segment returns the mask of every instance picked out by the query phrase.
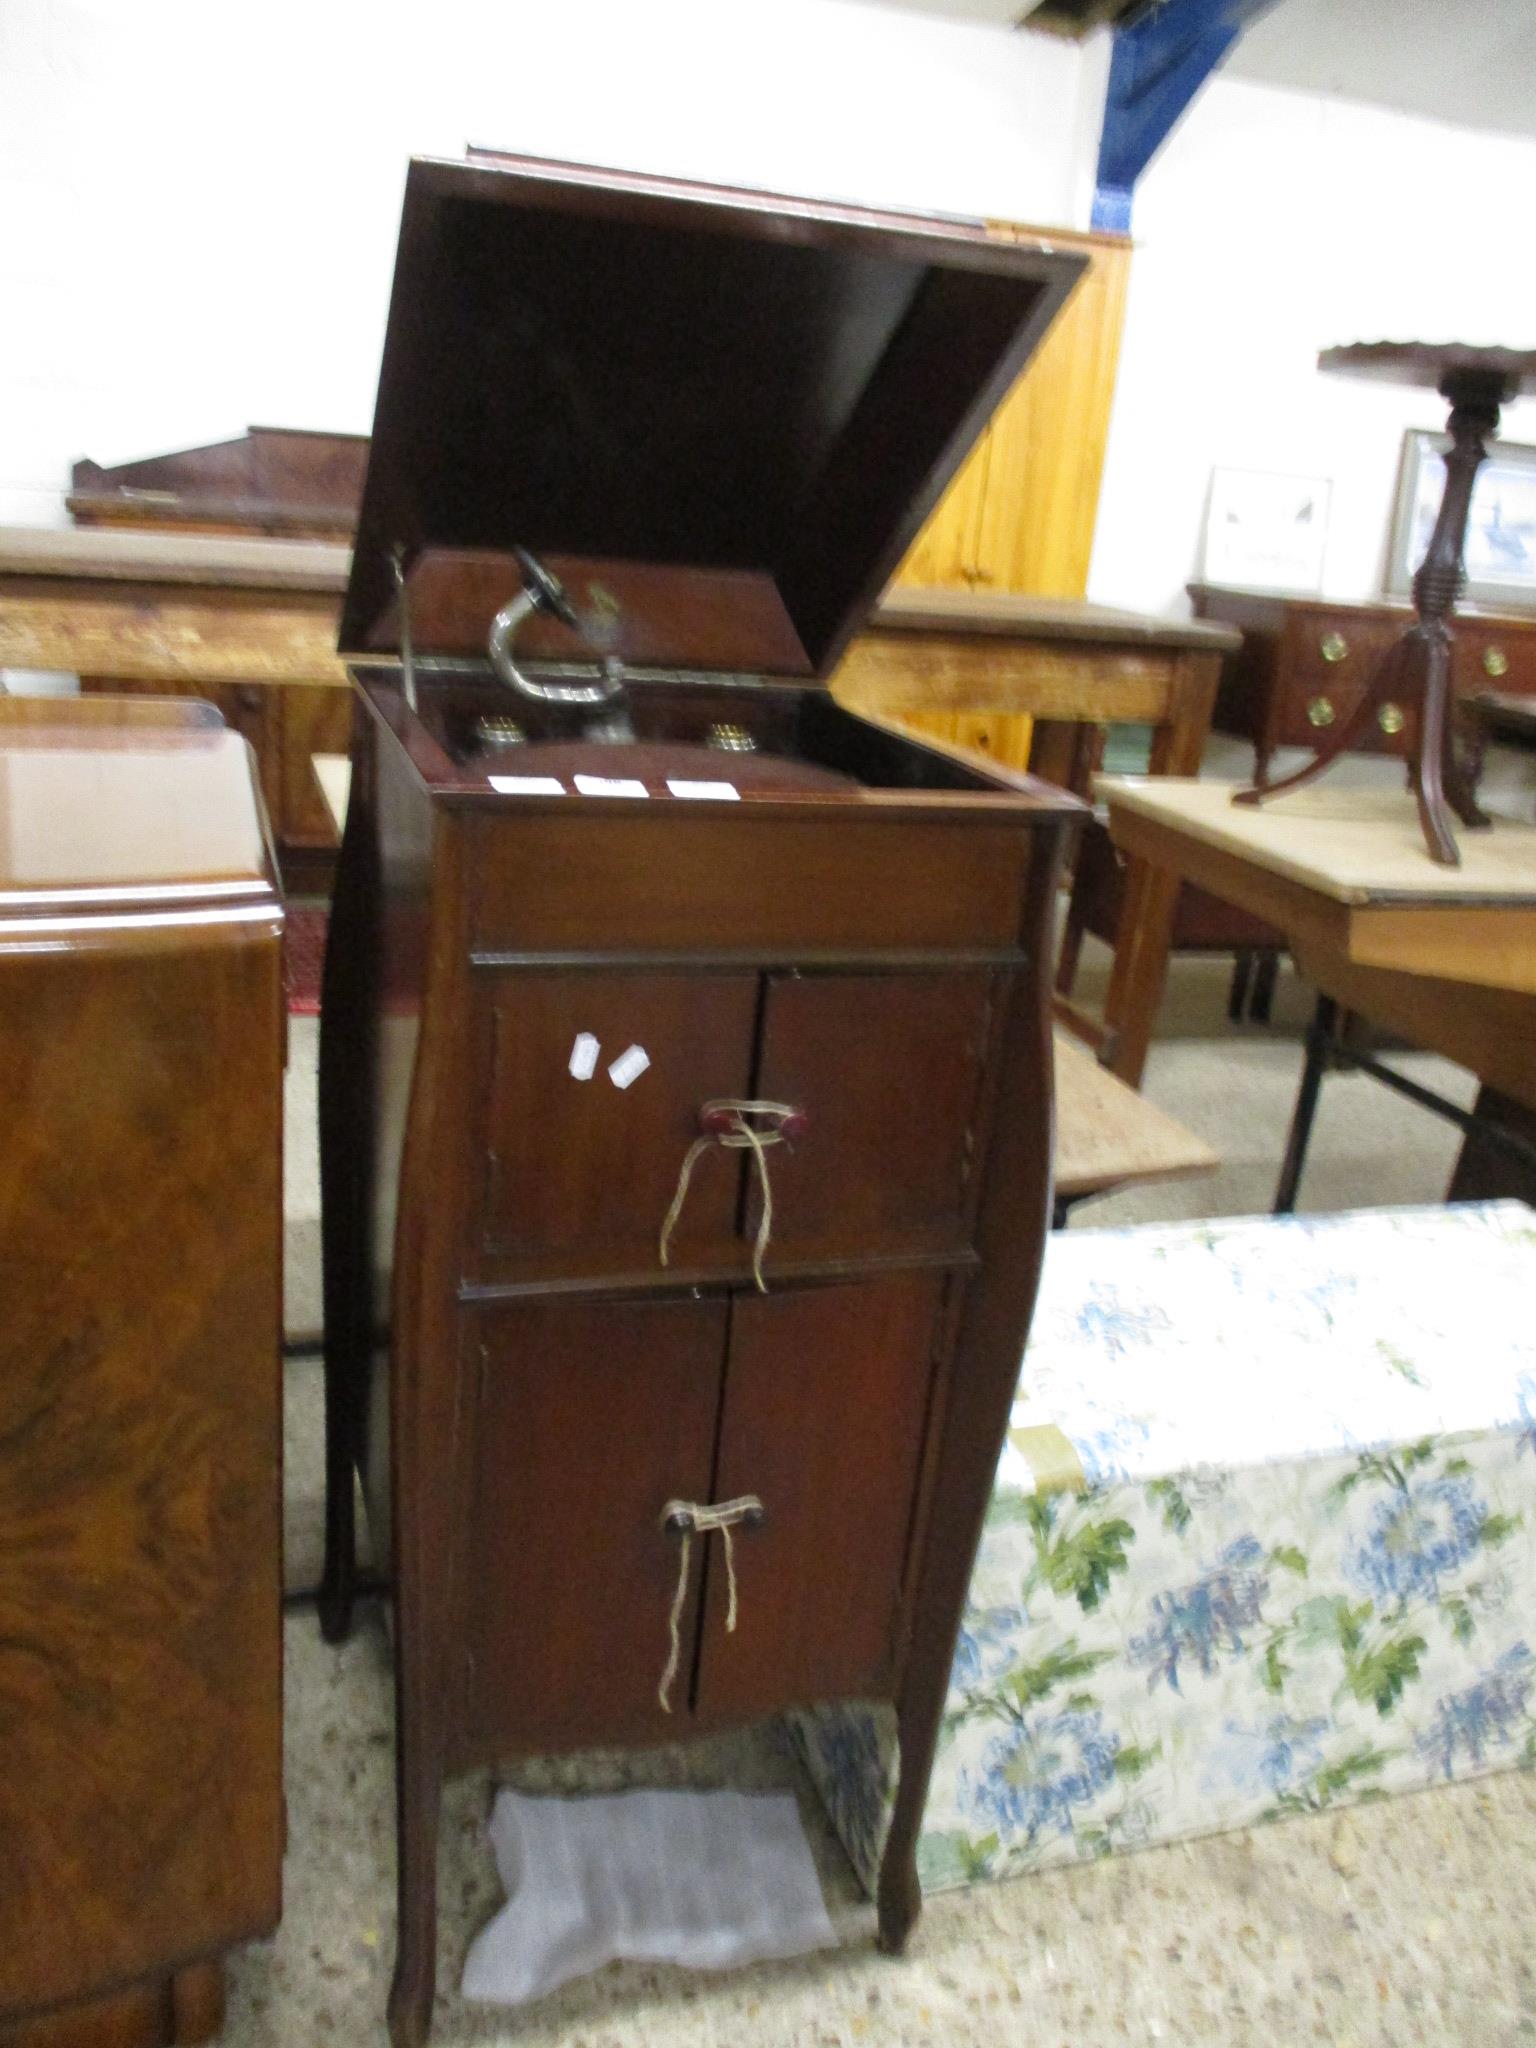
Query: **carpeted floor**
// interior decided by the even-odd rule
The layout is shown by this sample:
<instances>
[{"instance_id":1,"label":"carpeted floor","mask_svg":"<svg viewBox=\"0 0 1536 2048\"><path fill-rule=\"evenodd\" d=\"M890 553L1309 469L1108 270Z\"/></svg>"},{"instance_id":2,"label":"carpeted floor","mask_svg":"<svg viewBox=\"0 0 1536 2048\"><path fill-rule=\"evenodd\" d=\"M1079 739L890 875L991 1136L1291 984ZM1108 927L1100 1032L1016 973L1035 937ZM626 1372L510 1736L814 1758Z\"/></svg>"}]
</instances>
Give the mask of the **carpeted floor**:
<instances>
[{"instance_id":1,"label":"carpeted floor","mask_svg":"<svg viewBox=\"0 0 1536 2048\"><path fill-rule=\"evenodd\" d=\"M882 1959L871 1946L872 1917L805 1789L801 1800L844 1950L715 1978L619 1965L519 2013L472 2009L453 1992L466 1941L498 1902L483 1826L490 1786L482 1775L453 1788L442 1853L440 1996L433 2041L546 2048L928 2048L1105 2048L1127 2042L1210 2044L1456 2044L1509 2048L1536 2038L1536 1779L1509 1775L1219 1839L1167 1847L931 1901L905 1960ZM288 1897L282 1930L236 1959L226 2040L232 2048L380 2042L393 1940L390 1696L382 1620L374 1611L342 1650L322 1646L312 1611L297 1609L288 1622ZM1267 1209L1301 1062L1295 1033L1311 1005L1288 972L1281 980L1274 1031L1227 1028L1223 964L1177 962L1147 1080L1148 1096L1204 1134L1223 1156L1217 1174L1083 1204L1072 1227ZM1301 1205L1331 1208L1439 1199L1456 1149L1449 1129L1357 1075L1328 1080ZM295 1018L290 1042L287 1243L289 1328L319 1324L313 1100L315 1025ZM319 1562L320 1378L312 1361L289 1366L287 1567L290 1586L312 1583ZM648 1768L659 1782L798 1784L795 1768L770 1731L658 1755ZM1409 1069L1469 1101L1468 1077L1418 1056ZM1081 985L1091 992L1105 958L1088 956Z\"/></svg>"}]
</instances>

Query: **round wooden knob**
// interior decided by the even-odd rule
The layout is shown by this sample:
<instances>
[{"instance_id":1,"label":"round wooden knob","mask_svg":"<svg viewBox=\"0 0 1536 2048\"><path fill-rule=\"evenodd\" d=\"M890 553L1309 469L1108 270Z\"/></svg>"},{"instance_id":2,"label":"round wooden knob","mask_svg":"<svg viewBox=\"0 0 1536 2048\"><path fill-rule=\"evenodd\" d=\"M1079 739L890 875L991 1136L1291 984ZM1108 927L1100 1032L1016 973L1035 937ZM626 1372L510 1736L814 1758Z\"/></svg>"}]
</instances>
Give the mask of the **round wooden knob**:
<instances>
[{"instance_id":1,"label":"round wooden knob","mask_svg":"<svg viewBox=\"0 0 1536 2048\"><path fill-rule=\"evenodd\" d=\"M808 1132L809 1120L805 1110L797 1109L778 1119L778 1126L781 1136L790 1143L794 1143Z\"/></svg>"},{"instance_id":2,"label":"round wooden knob","mask_svg":"<svg viewBox=\"0 0 1536 2048\"><path fill-rule=\"evenodd\" d=\"M1508 657L1504 650L1495 646L1489 646L1483 653L1482 664L1486 674L1493 678L1503 677L1508 671Z\"/></svg>"},{"instance_id":3,"label":"round wooden knob","mask_svg":"<svg viewBox=\"0 0 1536 2048\"><path fill-rule=\"evenodd\" d=\"M1334 705L1327 696L1320 695L1311 699L1308 703L1306 713L1309 723L1316 728L1326 728L1334 722L1336 714Z\"/></svg>"},{"instance_id":4,"label":"round wooden knob","mask_svg":"<svg viewBox=\"0 0 1536 2048\"><path fill-rule=\"evenodd\" d=\"M1335 664L1344 660L1348 653L1348 645L1343 635L1335 631L1330 631L1321 638L1320 651L1325 662Z\"/></svg>"},{"instance_id":5,"label":"round wooden knob","mask_svg":"<svg viewBox=\"0 0 1536 2048\"><path fill-rule=\"evenodd\" d=\"M1382 732L1389 736L1395 736L1403 730L1406 720L1404 710L1395 703L1390 702L1381 706L1378 715L1378 723Z\"/></svg>"},{"instance_id":6,"label":"round wooden knob","mask_svg":"<svg viewBox=\"0 0 1536 2048\"><path fill-rule=\"evenodd\" d=\"M700 1109L698 1119L700 1131L704 1134L717 1137L729 1134L736 1128L737 1112L724 1107L706 1107Z\"/></svg>"}]
</instances>

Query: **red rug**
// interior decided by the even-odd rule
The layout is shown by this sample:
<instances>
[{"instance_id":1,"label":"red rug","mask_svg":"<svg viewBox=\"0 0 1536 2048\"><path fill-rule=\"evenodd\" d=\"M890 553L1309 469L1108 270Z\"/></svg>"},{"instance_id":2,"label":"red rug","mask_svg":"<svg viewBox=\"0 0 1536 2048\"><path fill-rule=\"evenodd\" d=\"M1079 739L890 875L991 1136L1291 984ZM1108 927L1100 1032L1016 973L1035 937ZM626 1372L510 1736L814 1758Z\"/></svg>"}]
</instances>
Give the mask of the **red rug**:
<instances>
[{"instance_id":1,"label":"red rug","mask_svg":"<svg viewBox=\"0 0 1536 2048\"><path fill-rule=\"evenodd\" d=\"M329 911L322 905L289 904L286 911L284 938L284 970L288 1011L290 1015L313 1016L319 1015L322 973Z\"/></svg>"}]
</instances>

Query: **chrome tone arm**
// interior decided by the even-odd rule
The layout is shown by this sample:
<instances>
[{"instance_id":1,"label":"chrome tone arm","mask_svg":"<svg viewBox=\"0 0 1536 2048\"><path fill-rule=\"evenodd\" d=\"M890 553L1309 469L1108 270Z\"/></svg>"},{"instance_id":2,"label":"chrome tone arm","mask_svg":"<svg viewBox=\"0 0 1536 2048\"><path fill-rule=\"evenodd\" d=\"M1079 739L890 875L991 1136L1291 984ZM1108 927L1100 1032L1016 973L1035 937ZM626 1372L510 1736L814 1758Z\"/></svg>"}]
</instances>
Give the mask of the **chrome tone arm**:
<instances>
[{"instance_id":1,"label":"chrome tone arm","mask_svg":"<svg viewBox=\"0 0 1536 2048\"><path fill-rule=\"evenodd\" d=\"M622 666L614 657L604 662L602 678L589 684L540 683L520 669L511 657L515 633L530 614L546 610L571 628L579 630L579 622L561 584L528 551L517 548L514 552L527 580L525 586L497 614L490 629L487 654L498 679L530 700L558 705L595 707L611 704L621 695L624 678Z\"/></svg>"}]
</instances>

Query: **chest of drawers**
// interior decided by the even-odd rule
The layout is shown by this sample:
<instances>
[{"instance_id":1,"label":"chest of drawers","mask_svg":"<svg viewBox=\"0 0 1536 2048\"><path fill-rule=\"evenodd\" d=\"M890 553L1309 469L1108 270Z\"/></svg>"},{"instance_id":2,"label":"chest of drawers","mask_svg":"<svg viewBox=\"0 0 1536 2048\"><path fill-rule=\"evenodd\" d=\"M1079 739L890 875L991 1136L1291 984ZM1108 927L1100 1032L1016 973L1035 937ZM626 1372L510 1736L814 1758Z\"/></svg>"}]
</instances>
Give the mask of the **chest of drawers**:
<instances>
[{"instance_id":1,"label":"chest of drawers","mask_svg":"<svg viewBox=\"0 0 1536 2048\"><path fill-rule=\"evenodd\" d=\"M1252 739L1261 773L1278 747L1315 747L1320 734L1342 721L1360 698L1375 663L1411 621L1411 612L1383 604L1357 605L1192 584L1190 594L1198 615L1240 627L1244 636L1242 649L1229 659L1217 694L1215 728ZM1459 610L1454 618L1453 683L1460 696L1489 691L1536 696L1536 619ZM1388 703L1363 750L1405 756L1407 721Z\"/></svg>"}]
</instances>

